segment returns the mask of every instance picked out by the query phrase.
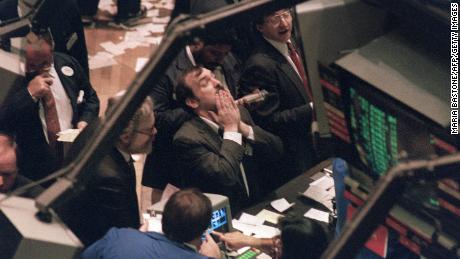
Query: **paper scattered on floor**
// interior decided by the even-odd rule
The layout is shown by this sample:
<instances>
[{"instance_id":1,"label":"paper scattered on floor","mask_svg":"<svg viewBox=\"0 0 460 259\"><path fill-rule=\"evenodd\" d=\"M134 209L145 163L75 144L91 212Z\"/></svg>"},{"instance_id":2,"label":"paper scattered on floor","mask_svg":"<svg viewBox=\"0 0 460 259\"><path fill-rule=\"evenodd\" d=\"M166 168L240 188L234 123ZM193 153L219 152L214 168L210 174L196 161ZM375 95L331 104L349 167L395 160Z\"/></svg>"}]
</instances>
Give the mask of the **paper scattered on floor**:
<instances>
[{"instance_id":1,"label":"paper scattered on floor","mask_svg":"<svg viewBox=\"0 0 460 259\"><path fill-rule=\"evenodd\" d=\"M153 23L162 24L166 24L170 21L170 17L168 16L164 16L166 17L153 17L152 20Z\"/></svg>"},{"instance_id":2,"label":"paper scattered on floor","mask_svg":"<svg viewBox=\"0 0 460 259\"><path fill-rule=\"evenodd\" d=\"M304 214L304 218L305 217L316 220L324 222L329 223L329 213L327 212L321 211L313 208L309 210Z\"/></svg>"},{"instance_id":3,"label":"paper scattered on floor","mask_svg":"<svg viewBox=\"0 0 460 259\"><path fill-rule=\"evenodd\" d=\"M290 203L284 198L280 198L282 199L275 200L270 203L273 208L282 213L294 205L296 203Z\"/></svg>"},{"instance_id":4,"label":"paper scattered on floor","mask_svg":"<svg viewBox=\"0 0 460 259\"><path fill-rule=\"evenodd\" d=\"M148 60L148 58L138 58L136 62L135 71L136 73L140 72L147 62Z\"/></svg>"},{"instance_id":5,"label":"paper scattered on floor","mask_svg":"<svg viewBox=\"0 0 460 259\"><path fill-rule=\"evenodd\" d=\"M108 52L114 55L120 55L125 53L124 49L122 45L115 44L115 43L111 41L107 41L107 42L100 43L101 48L102 47Z\"/></svg>"},{"instance_id":6,"label":"paper scattered on floor","mask_svg":"<svg viewBox=\"0 0 460 259\"><path fill-rule=\"evenodd\" d=\"M98 52L97 54L93 56L89 56L89 67L91 70L94 69L110 66L117 64L117 62L113 58L113 54L106 52Z\"/></svg>"}]
</instances>

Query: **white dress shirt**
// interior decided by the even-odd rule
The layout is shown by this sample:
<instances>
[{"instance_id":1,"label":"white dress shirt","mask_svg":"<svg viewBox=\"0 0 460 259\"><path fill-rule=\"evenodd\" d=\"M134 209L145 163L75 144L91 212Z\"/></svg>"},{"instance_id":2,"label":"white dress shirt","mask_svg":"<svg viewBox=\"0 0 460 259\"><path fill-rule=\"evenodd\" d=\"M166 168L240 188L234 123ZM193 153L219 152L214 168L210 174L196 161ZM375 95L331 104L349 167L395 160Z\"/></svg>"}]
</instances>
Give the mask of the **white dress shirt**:
<instances>
[{"instance_id":1,"label":"white dress shirt","mask_svg":"<svg viewBox=\"0 0 460 259\"><path fill-rule=\"evenodd\" d=\"M54 64L53 64L49 73L53 78L53 83L50 87L52 93L55 100L56 107L61 131L73 128L72 122L73 112L71 103L69 98L55 69ZM45 116L45 112L43 103L40 99L39 104L39 115L45 137L47 142L49 142L48 138L46 121Z\"/></svg>"}]
</instances>

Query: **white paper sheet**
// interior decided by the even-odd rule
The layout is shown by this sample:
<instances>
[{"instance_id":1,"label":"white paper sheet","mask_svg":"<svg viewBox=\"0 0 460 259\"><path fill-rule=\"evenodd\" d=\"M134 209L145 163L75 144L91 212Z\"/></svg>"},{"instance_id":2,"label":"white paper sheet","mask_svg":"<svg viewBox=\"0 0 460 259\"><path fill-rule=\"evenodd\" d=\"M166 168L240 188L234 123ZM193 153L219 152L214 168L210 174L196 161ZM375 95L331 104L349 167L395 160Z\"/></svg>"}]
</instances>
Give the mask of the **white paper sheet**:
<instances>
[{"instance_id":1,"label":"white paper sheet","mask_svg":"<svg viewBox=\"0 0 460 259\"><path fill-rule=\"evenodd\" d=\"M148 60L148 58L138 58L136 62L135 71L136 73L141 71L142 69L145 65Z\"/></svg>"},{"instance_id":2,"label":"white paper sheet","mask_svg":"<svg viewBox=\"0 0 460 259\"><path fill-rule=\"evenodd\" d=\"M114 55L119 55L124 54L124 48L110 41L106 42L100 43L100 46L104 48L107 51L113 54Z\"/></svg>"},{"instance_id":3,"label":"white paper sheet","mask_svg":"<svg viewBox=\"0 0 460 259\"><path fill-rule=\"evenodd\" d=\"M275 200L270 203L273 208L282 213L294 205L296 203L291 203L291 204L284 198L280 198L282 199Z\"/></svg>"},{"instance_id":4,"label":"white paper sheet","mask_svg":"<svg viewBox=\"0 0 460 259\"><path fill-rule=\"evenodd\" d=\"M312 208L304 214L304 218L305 217L328 223L329 223L329 213L327 212L322 211Z\"/></svg>"},{"instance_id":5,"label":"white paper sheet","mask_svg":"<svg viewBox=\"0 0 460 259\"><path fill-rule=\"evenodd\" d=\"M240 222L243 223L253 225L261 225L263 224L265 220L249 214L243 212L239 219Z\"/></svg>"},{"instance_id":6,"label":"white paper sheet","mask_svg":"<svg viewBox=\"0 0 460 259\"><path fill-rule=\"evenodd\" d=\"M273 224L278 224L279 219L284 216L283 215L264 209L263 209L255 216L262 219L263 219Z\"/></svg>"}]
</instances>

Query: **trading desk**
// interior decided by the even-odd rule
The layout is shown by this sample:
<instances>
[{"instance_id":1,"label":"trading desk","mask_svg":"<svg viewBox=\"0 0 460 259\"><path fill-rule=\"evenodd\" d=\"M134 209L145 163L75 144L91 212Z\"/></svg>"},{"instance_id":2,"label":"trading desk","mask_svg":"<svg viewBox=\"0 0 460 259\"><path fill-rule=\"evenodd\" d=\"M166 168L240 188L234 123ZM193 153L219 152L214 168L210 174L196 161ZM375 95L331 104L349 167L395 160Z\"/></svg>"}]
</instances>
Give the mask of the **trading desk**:
<instances>
[{"instance_id":1,"label":"trading desk","mask_svg":"<svg viewBox=\"0 0 460 259\"><path fill-rule=\"evenodd\" d=\"M284 198L290 203L294 202L296 204L283 213L283 215L289 214L304 215L309 209L314 208L324 211L328 211L326 207L316 202L301 195L308 188L310 183L314 181L311 177L315 174L322 171L322 169L331 165L332 161L328 159L319 163L312 168L283 185L273 192L268 195L259 203L249 208L244 210L244 212L255 215L263 209L278 213L275 209L271 207L270 202L277 199ZM321 224L331 236L333 233L332 229L334 224L327 224L321 222ZM239 218L239 214L234 218ZM267 221L265 224L271 225Z\"/></svg>"}]
</instances>

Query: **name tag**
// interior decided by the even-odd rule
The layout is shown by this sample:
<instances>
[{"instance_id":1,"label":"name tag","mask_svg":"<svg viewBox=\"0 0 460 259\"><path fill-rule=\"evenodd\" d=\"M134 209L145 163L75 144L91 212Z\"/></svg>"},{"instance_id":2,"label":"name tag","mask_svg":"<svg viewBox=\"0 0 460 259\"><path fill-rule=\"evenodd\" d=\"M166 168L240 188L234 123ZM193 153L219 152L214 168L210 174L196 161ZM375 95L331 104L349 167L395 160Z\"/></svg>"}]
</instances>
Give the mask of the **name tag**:
<instances>
[{"instance_id":1,"label":"name tag","mask_svg":"<svg viewBox=\"0 0 460 259\"><path fill-rule=\"evenodd\" d=\"M70 50L73 46L76 41L77 41L78 37L76 33L74 32L69 39L66 44L67 51L68 50Z\"/></svg>"}]
</instances>

